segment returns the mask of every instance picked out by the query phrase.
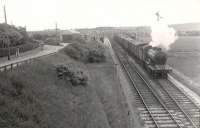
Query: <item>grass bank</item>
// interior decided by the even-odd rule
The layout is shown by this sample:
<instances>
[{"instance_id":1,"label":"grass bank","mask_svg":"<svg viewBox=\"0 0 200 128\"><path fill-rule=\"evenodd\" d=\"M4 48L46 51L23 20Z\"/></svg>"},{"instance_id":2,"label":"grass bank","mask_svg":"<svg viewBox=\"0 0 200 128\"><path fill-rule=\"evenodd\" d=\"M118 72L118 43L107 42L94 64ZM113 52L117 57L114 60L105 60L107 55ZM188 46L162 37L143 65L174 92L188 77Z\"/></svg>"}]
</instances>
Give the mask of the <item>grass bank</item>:
<instances>
[{"instance_id":1,"label":"grass bank","mask_svg":"<svg viewBox=\"0 0 200 128\"><path fill-rule=\"evenodd\" d=\"M119 85L116 79L114 68L112 63L108 57L106 62L101 63L85 64L79 61L74 60L66 55L63 51L62 51L54 55L41 58L31 64L22 66L12 72L4 73L0 74L0 120L0 126L7 128L11 127L20 128L91 128L127 128L127 121L123 96L121 94ZM70 64L85 70L89 75L88 86L72 86L63 80L57 77L56 66L61 64Z\"/></svg>"}]
</instances>

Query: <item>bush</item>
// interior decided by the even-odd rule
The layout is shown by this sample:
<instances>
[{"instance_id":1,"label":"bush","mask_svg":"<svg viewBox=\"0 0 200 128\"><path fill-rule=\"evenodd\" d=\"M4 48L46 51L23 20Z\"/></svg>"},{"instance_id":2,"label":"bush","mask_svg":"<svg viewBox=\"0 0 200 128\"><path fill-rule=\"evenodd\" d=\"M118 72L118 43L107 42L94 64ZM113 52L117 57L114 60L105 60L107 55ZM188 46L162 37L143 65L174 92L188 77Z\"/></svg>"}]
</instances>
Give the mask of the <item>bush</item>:
<instances>
[{"instance_id":1,"label":"bush","mask_svg":"<svg viewBox=\"0 0 200 128\"><path fill-rule=\"evenodd\" d=\"M83 70L79 68L75 68L71 66L67 65L58 65L56 68L57 74L60 79L64 79L68 82L69 82L74 86L83 85L87 85L88 77L88 76Z\"/></svg>"},{"instance_id":2,"label":"bush","mask_svg":"<svg viewBox=\"0 0 200 128\"><path fill-rule=\"evenodd\" d=\"M82 43L86 43L83 37L79 34L67 34L69 35L64 35L62 36L63 40L63 42L68 43L73 43L77 41L78 42Z\"/></svg>"},{"instance_id":3,"label":"bush","mask_svg":"<svg viewBox=\"0 0 200 128\"><path fill-rule=\"evenodd\" d=\"M52 37L50 38L51 37L47 38L44 42L46 44L51 45L55 45L55 46L59 45L59 39L57 38L56 40L56 37Z\"/></svg>"},{"instance_id":4,"label":"bush","mask_svg":"<svg viewBox=\"0 0 200 128\"><path fill-rule=\"evenodd\" d=\"M88 62L92 63L95 62L100 62L105 61L105 56L104 52L105 52L103 47L98 47L94 48L90 50L89 51L88 58Z\"/></svg>"},{"instance_id":5,"label":"bush","mask_svg":"<svg viewBox=\"0 0 200 128\"><path fill-rule=\"evenodd\" d=\"M29 40L29 37L27 33L26 28L13 26L14 25L10 25L3 23L4 24L0 24L0 34L4 34L2 35L6 34L8 37L10 41L10 46L15 46L19 45L24 44ZM0 45L1 48L5 47L3 46L5 45Z\"/></svg>"},{"instance_id":6,"label":"bush","mask_svg":"<svg viewBox=\"0 0 200 128\"><path fill-rule=\"evenodd\" d=\"M101 62L105 61L105 50L102 44L100 44L96 42L88 42L86 43L75 43L71 44L67 47L64 49L65 53L69 55L71 57L77 60L81 60L80 61L92 63L97 62Z\"/></svg>"},{"instance_id":7,"label":"bush","mask_svg":"<svg viewBox=\"0 0 200 128\"><path fill-rule=\"evenodd\" d=\"M66 54L67 54L71 57L77 60L84 61L86 60L87 56L88 53L89 55L87 47L84 45L80 43L74 43L72 44L71 44L67 47L64 49Z\"/></svg>"}]
</instances>

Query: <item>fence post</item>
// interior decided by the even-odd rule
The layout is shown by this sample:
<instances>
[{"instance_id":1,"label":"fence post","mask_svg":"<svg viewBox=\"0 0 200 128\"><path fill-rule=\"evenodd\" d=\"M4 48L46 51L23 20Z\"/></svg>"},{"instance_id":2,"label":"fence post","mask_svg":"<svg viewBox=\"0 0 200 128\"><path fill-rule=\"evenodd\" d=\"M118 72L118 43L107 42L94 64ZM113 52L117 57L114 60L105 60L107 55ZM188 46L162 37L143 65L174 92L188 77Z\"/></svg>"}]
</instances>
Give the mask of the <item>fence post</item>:
<instances>
[{"instance_id":1,"label":"fence post","mask_svg":"<svg viewBox=\"0 0 200 128\"><path fill-rule=\"evenodd\" d=\"M13 69L13 62L11 65L11 72Z\"/></svg>"},{"instance_id":2,"label":"fence post","mask_svg":"<svg viewBox=\"0 0 200 128\"><path fill-rule=\"evenodd\" d=\"M7 69L5 65L4 67L4 71L7 71Z\"/></svg>"}]
</instances>

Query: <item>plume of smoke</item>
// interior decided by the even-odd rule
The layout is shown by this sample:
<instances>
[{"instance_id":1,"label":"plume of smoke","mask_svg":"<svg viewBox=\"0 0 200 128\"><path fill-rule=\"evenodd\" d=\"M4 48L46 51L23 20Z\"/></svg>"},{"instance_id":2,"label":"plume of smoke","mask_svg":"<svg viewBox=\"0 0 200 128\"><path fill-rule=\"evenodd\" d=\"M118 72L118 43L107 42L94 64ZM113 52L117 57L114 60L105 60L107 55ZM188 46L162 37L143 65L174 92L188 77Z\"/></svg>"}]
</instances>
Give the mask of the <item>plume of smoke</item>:
<instances>
[{"instance_id":1,"label":"plume of smoke","mask_svg":"<svg viewBox=\"0 0 200 128\"><path fill-rule=\"evenodd\" d=\"M151 45L153 47L159 47L163 49L164 50L168 50L170 49L170 45L173 44L178 37L176 36L176 32L173 28L168 26L164 21L160 20L160 21L155 23L152 25L151 26L151 35L152 41L148 44Z\"/></svg>"}]
</instances>

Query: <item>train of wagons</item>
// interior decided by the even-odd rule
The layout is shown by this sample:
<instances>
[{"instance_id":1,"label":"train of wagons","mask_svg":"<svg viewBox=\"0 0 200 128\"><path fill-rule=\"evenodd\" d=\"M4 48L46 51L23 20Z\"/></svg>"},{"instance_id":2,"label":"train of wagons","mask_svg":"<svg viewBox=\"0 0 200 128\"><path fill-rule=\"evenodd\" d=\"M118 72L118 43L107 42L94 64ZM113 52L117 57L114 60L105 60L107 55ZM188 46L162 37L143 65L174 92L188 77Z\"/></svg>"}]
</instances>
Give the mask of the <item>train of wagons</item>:
<instances>
[{"instance_id":1,"label":"train of wagons","mask_svg":"<svg viewBox=\"0 0 200 128\"><path fill-rule=\"evenodd\" d=\"M168 73L172 71L172 69L166 64L167 60L167 56L165 52L163 52L161 48L157 47L153 47L149 45L149 43L142 42L138 41L137 40L126 35L119 34L114 36L114 40L120 45L121 45L123 49L125 49L128 53L130 55L134 57L145 69L153 78L158 79L166 79L168 75Z\"/></svg>"}]
</instances>

